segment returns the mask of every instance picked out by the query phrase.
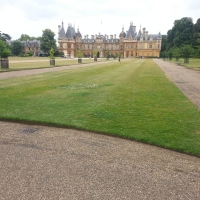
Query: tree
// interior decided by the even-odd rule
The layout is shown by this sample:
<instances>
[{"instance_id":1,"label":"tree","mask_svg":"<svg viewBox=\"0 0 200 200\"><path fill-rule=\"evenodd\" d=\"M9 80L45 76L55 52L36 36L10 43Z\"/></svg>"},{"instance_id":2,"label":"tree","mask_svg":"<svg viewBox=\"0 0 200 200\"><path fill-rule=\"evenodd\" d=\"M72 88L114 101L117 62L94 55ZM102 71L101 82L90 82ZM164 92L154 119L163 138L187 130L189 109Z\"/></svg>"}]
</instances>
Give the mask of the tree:
<instances>
[{"instance_id":1,"label":"tree","mask_svg":"<svg viewBox=\"0 0 200 200\"><path fill-rule=\"evenodd\" d=\"M167 35L162 35L162 41L161 48L161 52L165 51L166 49L167 51Z\"/></svg>"},{"instance_id":2,"label":"tree","mask_svg":"<svg viewBox=\"0 0 200 200\"><path fill-rule=\"evenodd\" d=\"M170 60L172 60L173 54L173 50L171 48L168 52L169 61Z\"/></svg>"},{"instance_id":3,"label":"tree","mask_svg":"<svg viewBox=\"0 0 200 200\"><path fill-rule=\"evenodd\" d=\"M41 41L41 38L43 37L40 36L35 39Z\"/></svg>"},{"instance_id":4,"label":"tree","mask_svg":"<svg viewBox=\"0 0 200 200\"><path fill-rule=\"evenodd\" d=\"M82 58L82 51L81 50L77 50L76 54L78 58Z\"/></svg>"},{"instance_id":5,"label":"tree","mask_svg":"<svg viewBox=\"0 0 200 200\"><path fill-rule=\"evenodd\" d=\"M172 48L173 55L176 59L176 61L179 61L180 55L181 57L180 48L175 47L177 48Z\"/></svg>"},{"instance_id":6,"label":"tree","mask_svg":"<svg viewBox=\"0 0 200 200\"><path fill-rule=\"evenodd\" d=\"M184 63L189 63L189 57L193 54L194 50L191 45L185 45L181 47L181 55L184 59Z\"/></svg>"},{"instance_id":7,"label":"tree","mask_svg":"<svg viewBox=\"0 0 200 200\"><path fill-rule=\"evenodd\" d=\"M199 40L198 42L199 39L200 29L200 18L199 18L194 26L194 46L200 45L199 44Z\"/></svg>"},{"instance_id":8,"label":"tree","mask_svg":"<svg viewBox=\"0 0 200 200\"><path fill-rule=\"evenodd\" d=\"M44 53L48 53L52 47L53 48L55 53L57 47L56 46L56 40L54 39L55 33L53 32L49 29L45 29L44 31L43 29L43 34L40 41L41 41L40 46L41 50L45 51L44 52Z\"/></svg>"},{"instance_id":9,"label":"tree","mask_svg":"<svg viewBox=\"0 0 200 200\"><path fill-rule=\"evenodd\" d=\"M11 40L11 39L10 35L5 33L1 33L1 30L0 33L0 40L2 40L6 42L6 41Z\"/></svg>"},{"instance_id":10,"label":"tree","mask_svg":"<svg viewBox=\"0 0 200 200\"><path fill-rule=\"evenodd\" d=\"M55 59L54 54L54 49L52 47L49 52L49 58L51 59Z\"/></svg>"},{"instance_id":11,"label":"tree","mask_svg":"<svg viewBox=\"0 0 200 200\"><path fill-rule=\"evenodd\" d=\"M7 59L10 54L10 52L8 48L7 47L7 46L4 41L0 40L0 59L1 57L0 64L1 68L9 68L8 59L7 61L6 57ZM2 59L3 58L5 59Z\"/></svg>"},{"instance_id":12,"label":"tree","mask_svg":"<svg viewBox=\"0 0 200 200\"><path fill-rule=\"evenodd\" d=\"M97 58L98 50L93 50L93 54L95 58L96 56Z\"/></svg>"},{"instance_id":13,"label":"tree","mask_svg":"<svg viewBox=\"0 0 200 200\"><path fill-rule=\"evenodd\" d=\"M21 41L25 41L30 40L30 41L35 40L41 40L41 39L40 35L39 37L30 36L26 34L21 34L20 38L17 40Z\"/></svg>"},{"instance_id":14,"label":"tree","mask_svg":"<svg viewBox=\"0 0 200 200\"><path fill-rule=\"evenodd\" d=\"M8 57L10 54L10 52L6 45L4 41L0 40L0 58L8 58Z\"/></svg>"},{"instance_id":15,"label":"tree","mask_svg":"<svg viewBox=\"0 0 200 200\"><path fill-rule=\"evenodd\" d=\"M194 26L192 18L188 17L185 17L179 20L175 20L174 22L174 25L172 29L170 29L167 33L167 48L169 49L173 47L181 47L182 45L189 44L193 44L193 40Z\"/></svg>"},{"instance_id":16,"label":"tree","mask_svg":"<svg viewBox=\"0 0 200 200\"><path fill-rule=\"evenodd\" d=\"M108 61L110 55L110 51L108 49L106 52L106 57Z\"/></svg>"},{"instance_id":17,"label":"tree","mask_svg":"<svg viewBox=\"0 0 200 200\"><path fill-rule=\"evenodd\" d=\"M22 53L22 46L21 42L16 40L17 41L13 41L11 47L12 54L17 56L20 55L21 51Z\"/></svg>"},{"instance_id":18,"label":"tree","mask_svg":"<svg viewBox=\"0 0 200 200\"><path fill-rule=\"evenodd\" d=\"M94 49L93 52L94 57L94 61L97 61L97 58L98 50Z\"/></svg>"},{"instance_id":19,"label":"tree","mask_svg":"<svg viewBox=\"0 0 200 200\"><path fill-rule=\"evenodd\" d=\"M21 41L25 41L30 40L30 36L26 34L21 34L20 38L17 40Z\"/></svg>"}]
</instances>

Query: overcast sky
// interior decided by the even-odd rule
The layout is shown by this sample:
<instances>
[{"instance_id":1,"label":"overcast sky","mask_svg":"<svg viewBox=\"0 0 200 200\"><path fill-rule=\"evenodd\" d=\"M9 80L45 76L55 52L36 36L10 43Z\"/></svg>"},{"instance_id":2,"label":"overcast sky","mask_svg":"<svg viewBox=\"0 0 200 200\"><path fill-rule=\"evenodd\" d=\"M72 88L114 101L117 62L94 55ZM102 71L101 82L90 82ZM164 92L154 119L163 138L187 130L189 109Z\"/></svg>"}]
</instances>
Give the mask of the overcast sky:
<instances>
[{"instance_id":1,"label":"overcast sky","mask_svg":"<svg viewBox=\"0 0 200 200\"><path fill-rule=\"evenodd\" d=\"M122 25L127 32L131 21L136 27L136 31L138 31L140 27L145 27L150 34L155 34L159 32L162 34L166 34L168 30L172 28L174 20L184 17L192 17L195 24L198 18L200 18L200 0L170 0L166 1L158 0L125 0L127 1L119 0L84 0L0 0L0 31L4 33L8 33L14 40L19 38L21 34L26 34L37 37L42 35L42 30L51 29L56 35L55 39L57 39L58 25L61 25L63 19L65 32L69 23L77 30L78 26L82 36L87 35L99 34L97 33L112 35L110 34L117 34L117 38L122 29Z\"/></svg>"}]
</instances>

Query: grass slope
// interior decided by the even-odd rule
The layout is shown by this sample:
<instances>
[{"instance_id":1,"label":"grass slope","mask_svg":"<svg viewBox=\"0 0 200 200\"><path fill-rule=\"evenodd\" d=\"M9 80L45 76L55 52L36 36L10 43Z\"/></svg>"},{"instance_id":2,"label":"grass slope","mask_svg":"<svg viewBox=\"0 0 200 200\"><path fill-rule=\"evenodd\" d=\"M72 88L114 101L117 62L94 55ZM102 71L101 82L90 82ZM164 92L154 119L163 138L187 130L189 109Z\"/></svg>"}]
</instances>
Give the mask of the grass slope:
<instances>
[{"instance_id":1,"label":"grass slope","mask_svg":"<svg viewBox=\"0 0 200 200\"><path fill-rule=\"evenodd\" d=\"M181 65L191 69L200 70L200 59L195 58L191 58L189 59L189 63L184 63L184 59L182 58L179 59L179 61L175 61L177 60L174 58L169 62L178 63L180 63L181 61Z\"/></svg>"},{"instance_id":2,"label":"grass slope","mask_svg":"<svg viewBox=\"0 0 200 200\"><path fill-rule=\"evenodd\" d=\"M117 63L110 63L65 71L12 79L9 79L0 81L0 118L5 119L9 119L33 121L73 127L106 133L132 139L193 154L200 155L200 113L187 98L183 95L181 91L170 82L156 64L151 60L142 60L136 59L124 61L121 64Z\"/></svg>"}]
</instances>

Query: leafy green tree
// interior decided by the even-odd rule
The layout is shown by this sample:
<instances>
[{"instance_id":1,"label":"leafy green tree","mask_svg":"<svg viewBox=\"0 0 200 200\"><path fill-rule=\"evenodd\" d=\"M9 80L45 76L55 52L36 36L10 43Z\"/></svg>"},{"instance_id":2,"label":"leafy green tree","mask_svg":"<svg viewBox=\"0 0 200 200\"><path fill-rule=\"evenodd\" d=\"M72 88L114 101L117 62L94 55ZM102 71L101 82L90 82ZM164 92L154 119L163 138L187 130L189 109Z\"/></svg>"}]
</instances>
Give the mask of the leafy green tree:
<instances>
[{"instance_id":1,"label":"leafy green tree","mask_svg":"<svg viewBox=\"0 0 200 200\"><path fill-rule=\"evenodd\" d=\"M110 51L108 49L106 52L106 58L109 59L110 53Z\"/></svg>"},{"instance_id":2,"label":"leafy green tree","mask_svg":"<svg viewBox=\"0 0 200 200\"><path fill-rule=\"evenodd\" d=\"M20 38L17 40L21 41L25 41L30 40L30 36L26 34L21 34Z\"/></svg>"},{"instance_id":3,"label":"leafy green tree","mask_svg":"<svg viewBox=\"0 0 200 200\"><path fill-rule=\"evenodd\" d=\"M42 41L41 40L42 37L41 36L37 37L36 36L36 40Z\"/></svg>"},{"instance_id":4,"label":"leafy green tree","mask_svg":"<svg viewBox=\"0 0 200 200\"><path fill-rule=\"evenodd\" d=\"M169 61L170 60L172 60L173 54L173 50L171 48L168 52Z\"/></svg>"},{"instance_id":5,"label":"leafy green tree","mask_svg":"<svg viewBox=\"0 0 200 200\"><path fill-rule=\"evenodd\" d=\"M192 18L188 17L185 17L179 20L175 20L174 22L174 25L172 29L167 32L167 48L169 49L173 47L180 47L183 45L188 44L192 44L193 42L194 25L193 22Z\"/></svg>"},{"instance_id":6,"label":"leafy green tree","mask_svg":"<svg viewBox=\"0 0 200 200\"><path fill-rule=\"evenodd\" d=\"M22 46L21 42L16 40L17 41L13 41L11 47L12 54L17 56L20 55L21 51L22 53Z\"/></svg>"},{"instance_id":7,"label":"leafy green tree","mask_svg":"<svg viewBox=\"0 0 200 200\"><path fill-rule=\"evenodd\" d=\"M40 41L41 41L40 44L41 51L42 50L46 53L48 53L51 49L52 48L54 49L54 53L57 49L56 44L56 40L54 39L55 33L53 32L49 29L45 29L44 31L43 29L43 34Z\"/></svg>"},{"instance_id":8,"label":"leafy green tree","mask_svg":"<svg viewBox=\"0 0 200 200\"><path fill-rule=\"evenodd\" d=\"M10 54L10 52L8 48L7 47L7 46L4 41L0 40L0 58L8 58L8 57Z\"/></svg>"},{"instance_id":9,"label":"leafy green tree","mask_svg":"<svg viewBox=\"0 0 200 200\"><path fill-rule=\"evenodd\" d=\"M162 41L161 48L161 52L165 51L166 49L167 51L167 35L162 35Z\"/></svg>"},{"instance_id":10,"label":"leafy green tree","mask_svg":"<svg viewBox=\"0 0 200 200\"><path fill-rule=\"evenodd\" d=\"M82 51L81 50L77 50L76 54L78 58L82 58Z\"/></svg>"},{"instance_id":11,"label":"leafy green tree","mask_svg":"<svg viewBox=\"0 0 200 200\"><path fill-rule=\"evenodd\" d=\"M181 57L180 48L175 47L177 48L172 48L173 55L176 59L176 61L179 61L180 55Z\"/></svg>"},{"instance_id":12,"label":"leafy green tree","mask_svg":"<svg viewBox=\"0 0 200 200\"><path fill-rule=\"evenodd\" d=\"M25 41L30 40L30 41L35 40L41 40L41 37L38 37L30 36L26 34L21 34L20 38L17 40L21 41Z\"/></svg>"},{"instance_id":13,"label":"leafy green tree","mask_svg":"<svg viewBox=\"0 0 200 200\"><path fill-rule=\"evenodd\" d=\"M97 58L98 50L93 50L93 54L95 58L96 56Z\"/></svg>"},{"instance_id":14,"label":"leafy green tree","mask_svg":"<svg viewBox=\"0 0 200 200\"><path fill-rule=\"evenodd\" d=\"M185 45L183 46L182 46L180 50L181 50L181 55L184 59L184 63L189 63L189 59L190 57L194 52L194 50L191 45Z\"/></svg>"},{"instance_id":15,"label":"leafy green tree","mask_svg":"<svg viewBox=\"0 0 200 200\"><path fill-rule=\"evenodd\" d=\"M55 59L54 54L54 49L52 47L49 52L49 58L51 59Z\"/></svg>"},{"instance_id":16,"label":"leafy green tree","mask_svg":"<svg viewBox=\"0 0 200 200\"><path fill-rule=\"evenodd\" d=\"M6 41L11 40L11 39L10 35L5 33L1 33L1 30L0 33L0 40L2 40L6 42Z\"/></svg>"},{"instance_id":17,"label":"leafy green tree","mask_svg":"<svg viewBox=\"0 0 200 200\"><path fill-rule=\"evenodd\" d=\"M199 40L200 28L200 17L195 24L194 27L194 44L193 42L194 46L198 46L200 44L198 40Z\"/></svg>"}]
</instances>

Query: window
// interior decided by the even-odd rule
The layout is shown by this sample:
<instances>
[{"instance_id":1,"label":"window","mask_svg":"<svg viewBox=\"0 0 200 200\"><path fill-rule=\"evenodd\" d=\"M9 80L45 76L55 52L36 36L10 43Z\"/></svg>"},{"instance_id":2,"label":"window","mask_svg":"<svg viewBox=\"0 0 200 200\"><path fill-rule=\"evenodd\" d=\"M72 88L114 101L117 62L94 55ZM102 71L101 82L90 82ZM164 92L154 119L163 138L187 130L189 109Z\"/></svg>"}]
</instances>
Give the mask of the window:
<instances>
[{"instance_id":1,"label":"window","mask_svg":"<svg viewBox=\"0 0 200 200\"><path fill-rule=\"evenodd\" d=\"M68 44L68 48L71 48L71 44Z\"/></svg>"},{"instance_id":2,"label":"window","mask_svg":"<svg viewBox=\"0 0 200 200\"><path fill-rule=\"evenodd\" d=\"M150 43L149 46L149 48L152 48L152 43Z\"/></svg>"}]
</instances>

